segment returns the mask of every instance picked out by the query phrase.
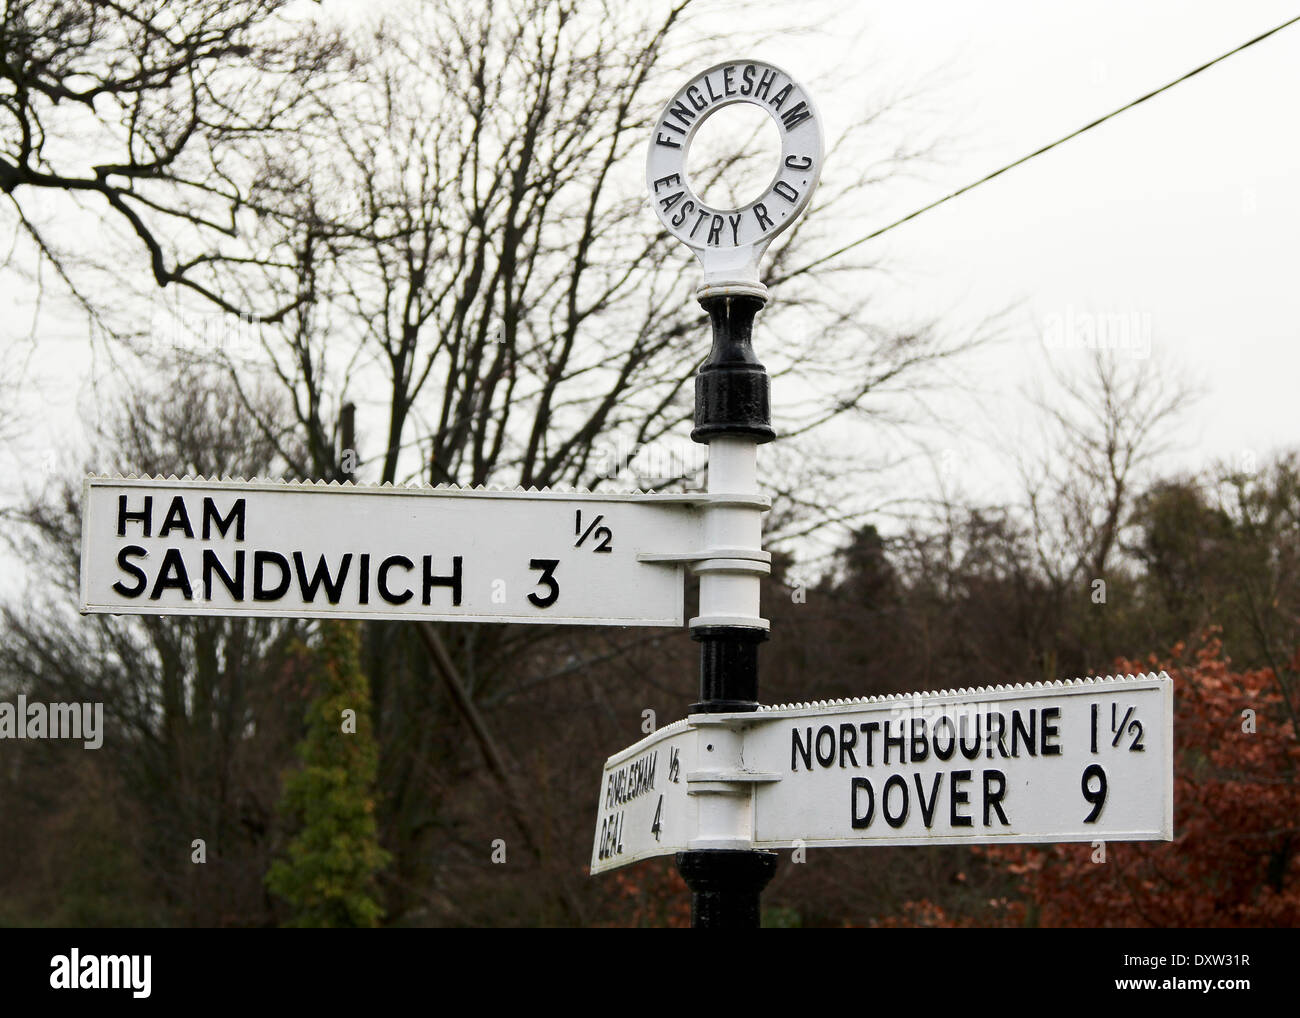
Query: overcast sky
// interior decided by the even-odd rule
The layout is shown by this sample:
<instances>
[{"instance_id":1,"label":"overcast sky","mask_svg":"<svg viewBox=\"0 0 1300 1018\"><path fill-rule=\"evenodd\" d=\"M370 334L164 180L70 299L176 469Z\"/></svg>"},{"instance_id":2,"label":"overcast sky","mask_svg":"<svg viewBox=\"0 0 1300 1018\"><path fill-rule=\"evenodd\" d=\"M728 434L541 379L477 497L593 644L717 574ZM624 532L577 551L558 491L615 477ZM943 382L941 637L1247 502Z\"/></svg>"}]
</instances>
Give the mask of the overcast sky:
<instances>
[{"instance_id":1,"label":"overcast sky","mask_svg":"<svg viewBox=\"0 0 1300 1018\"><path fill-rule=\"evenodd\" d=\"M1215 458L1258 457L1296 442L1296 387L1300 366L1297 260L1300 256L1300 153L1295 106L1300 90L1300 31L1298 24L1113 121L872 242L863 252L887 260L891 273L872 276L881 314L903 320L938 318L956 334L1011 306L1002 343L963 363L960 380L977 388L978 399L950 401L961 426L948 438L964 489L977 498L995 498L1010 482L1004 445L1036 429L1025 413L1021 389L1044 369L1044 356L1082 358L1080 351L1044 350L1042 333L1091 315L1131 323L1138 349L1205 387L1206 397L1186 422L1166 468L1198 470ZM888 127L908 138L939 139L939 156L920 177L890 187L861 221L868 228L886 223L1068 132L1300 12L1294 3L1104 2L1081 4L928 2L854 3L818 36L792 37L785 29L805 26L810 4L780 0L753 8L764 38L746 52L781 65L813 87L831 137L869 101L861 81L876 94L923 84L923 93ZM45 311L25 409L34 418L5 489L74 439L76 406L86 400L93 367L83 340L84 322ZM835 61L860 68L851 79L821 74ZM367 2L347 8L353 18L383 6ZM3 291L15 295L24 284L9 276ZM11 318L7 327L24 334L28 322ZM746 55L719 47L715 60ZM728 24L725 7L711 22Z\"/></svg>"},{"instance_id":2,"label":"overcast sky","mask_svg":"<svg viewBox=\"0 0 1300 1018\"><path fill-rule=\"evenodd\" d=\"M1043 330L1085 315L1123 316L1149 336L1153 356L1207 391L1195 413L1188 415L1169 468L1198 470L1215 458L1257 457L1297 442L1296 380L1300 375L1300 231L1300 139L1295 106L1300 90L1300 25L1296 25L1041 157L871 242L895 272L874 282L898 313L940 311L953 328L1013 304L1009 342L980 356L973 370L1003 431L1014 431L1019 389L1043 369ZM938 71L908 120L919 133L948 139L942 161L921 181L891 193L880 226L1110 111L1297 14L1297 5L1269 2L1241 5L1192 2L1058 4L929 2L855 5L865 27L858 52L894 77ZM1001 475L978 468L988 449L962 449L970 488ZM828 115L841 115L852 98L827 95ZM773 44L772 59L799 60Z\"/></svg>"}]
</instances>

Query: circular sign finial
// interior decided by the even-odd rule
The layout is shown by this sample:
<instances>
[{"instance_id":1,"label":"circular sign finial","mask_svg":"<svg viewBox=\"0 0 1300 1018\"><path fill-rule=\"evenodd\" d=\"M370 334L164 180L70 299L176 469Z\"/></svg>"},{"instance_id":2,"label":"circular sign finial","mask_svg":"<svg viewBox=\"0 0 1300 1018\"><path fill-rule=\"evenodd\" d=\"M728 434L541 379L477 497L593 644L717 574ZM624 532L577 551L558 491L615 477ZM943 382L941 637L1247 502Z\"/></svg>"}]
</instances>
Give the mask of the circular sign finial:
<instances>
[{"instance_id":1,"label":"circular sign finial","mask_svg":"<svg viewBox=\"0 0 1300 1018\"><path fill-rule=\"evenodd\" d=\"M818 111L806 90L787 73L769 62L739 59L715 65L693 77L665 107L653 126L647 164L647 183L654 210L667 230L694 251L703 268L705 278L698 295L767 295L758 275L758 261L772 240L804 211L819 178L823 156L823 138ZM718 110L736 103L748 103L763 109L774 121L781 139L781 160L769 185L757 199L737 209L716 208L705 203L692 187L686 169L686 155L699 128Z\"/></svg>"}]
</instances>

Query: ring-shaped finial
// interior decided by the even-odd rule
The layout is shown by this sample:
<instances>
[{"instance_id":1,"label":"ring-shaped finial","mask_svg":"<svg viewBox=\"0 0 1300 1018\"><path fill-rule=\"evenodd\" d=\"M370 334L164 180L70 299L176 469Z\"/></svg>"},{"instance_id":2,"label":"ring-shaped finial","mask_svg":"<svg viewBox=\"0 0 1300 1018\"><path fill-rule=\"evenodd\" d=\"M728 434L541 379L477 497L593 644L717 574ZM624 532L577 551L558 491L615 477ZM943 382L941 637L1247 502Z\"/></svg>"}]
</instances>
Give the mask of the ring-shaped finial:
<instances>
[{"instance_id":1,"label":"ring-shaped finial","mask_svg":"<svg viewBox=\"0 0 1300 1018\"><path fill-rule=\"evenodd\" d=\"M693 250L705 272L699 295L720 294L766 296L766 289L759 280L758 263L770 242L805 210L820 176L823 157L823 135L820 116L808 92L785 71L766 61L739 60L720 63L694 76L667 104L653 126L647 161L647 185L654 210L669 233ZM781 140L781 158L771 181L758 198L739 208L725 209L706 204L691 186L686 167L687 152L700 127L717 111L736 102L759 106L774 120Z\"/></svg>"}]
</instances>

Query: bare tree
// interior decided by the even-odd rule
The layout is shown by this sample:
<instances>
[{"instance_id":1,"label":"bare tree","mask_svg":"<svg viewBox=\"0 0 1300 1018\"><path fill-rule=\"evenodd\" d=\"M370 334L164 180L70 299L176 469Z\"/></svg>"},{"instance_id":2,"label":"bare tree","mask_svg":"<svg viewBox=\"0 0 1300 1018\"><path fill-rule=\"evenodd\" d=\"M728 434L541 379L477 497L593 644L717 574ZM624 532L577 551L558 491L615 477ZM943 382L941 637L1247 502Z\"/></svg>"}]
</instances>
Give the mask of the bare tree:
<instances>
[{"instance_id":1,"label":"bare tree","mask_svg":"<svg viewBox=\"0 0 1300 1018\"><path fill-rule=\"evenodd\" d=\"M0 683L38 700L100 703L104 712L104 748L131 808L148 826L126 837L139 850L138 871L165 912L154 921L211 925L270 921L261 879L271 855L280 770L290 763L305 701L306 683L294 674L295 643L306 631L299 621L113 616L77 617L80 546L81 476L59 480L55 492L36 493L4 529L6 543L30 573L32 589L1 606ZM118 407L99 436L91 460L139 473L256 474L277 470L274 449L251 428L224 379L211 371L176 365L174 383L137 386ZM210 865L190 865L191 841L204 839ZM260 395L262 413L271 418L278 393Z\"/></svg>"},{"instance_id":2,"label":"bare tree","mask_svg":"<svg viewBox=\"0 0 1300 1018\"><path fill-rule=\"evenodd\" d=\"M269 370L285 388L306 446L300 459L284 454L300 477L337 473L337 407L354 399L362 432L370 428L367 472L375 480L596 486L611 478L598 450L614 436L628 448L688 442L695 370L707 352L708 322L692 298L698 267L645 209L643 155L651 119L678 84L700 38L689 1L650 9L626 0L508 0L472 10L448 0L432 0L404 11L355 43L357 71L349 88L323 98L312 131L284 137L255 194L258 206L282 211L262 218L255 245L268 259L260 282L269 295L239 302L293 309L260 331ZM882 396L918 388L942 362L970 347L931 328L895 333L871 325L856 262L815 279L804 267L829 245L836 214L921 153L905 150L871 166L830 153L827 179L809 216L777 242L766 265L778 299L764 312L759 328L781 340L759 348L778 386L797 396L780 405L778 425L796 443L849 416L883 414ZM461 764L454 747L429 734L428 663L413 663L412 632L374 626L369 641L385 786L395 789L392 828L422 832L401 844L392 879L402 894L438 884L427 798L407 792ZM505 741L486 733L494 719L463 705L508 701L516 692L610 653L608 646L559 633L462 626L417 634L495 774ZM756 154L746 148L721 154L705 172L706 182ZM835 143L846 152L874 126L874 111ZM250 377L245 364L230 362L230 377L242 387ZM563 887L561 860L555 860L547 879ZM390 707L417 703L419 714ZM818 510L790 503L796 515Z\"/></svg>"},{"instance_id":3,"label":"bare tree","mask_svg":"<svg viewBox=\"0 0 1300 1018\"><path fill-rule=\"evenodd\" d=\"M624 1L513 0L475 11L441 0L416 6L360 45L351 97L321 110L330 127L293 137L257 196L262 205L282 204L286 214L265 219L262 249L277 252L265 280L278 307L307 298L263 337L274 372L290 390L313 457L332 455L334 411L350 388L382 442L373 473L381 480L597 484L604 480L595 452L600 439L617 434L630 448L686 437L692 410L691 378L706 349L707 321L690 296L696 267L644 209L641 159L649 121L681 71L664 53L694 30L689 0L651 12ZM801 402L785 404L784 432L798 437L867 407L879 393L918 384L930 367L966 347L931 328L897 335L870 327L861 288L816 284L801 268L827 236L798 224L771 253L768 274L782 284L761 325L782 340L761 352L775 379ZM839 164L806 221L831 218L879 181L889 167ZM705 173L715 176L756 155L752 147L723 154ZM874 123L867 117L836 142L845 149ZM315 461L300 470L321 473L329 464ZM902 151L893 166L920 155Z\"/></svg>"},{"instance_id":4,"label":"bare tree","mask_svg":"<svg viewBox=\"0 0 1300 1018\"><path fill-rule=\"evenodd\" d=\"M257 257L241 244L242 216L259 212L252 194L268 140L281 132L305 129L305 95L326 90L340 48L336 37L318 31L286 0L217 0L118 2L106 0L11 0L0 17L0 115L6 122L0 147L0 189L8 199L16 225L32 239L84 307L97 315L101 304L76 271L81 258L72 249L85 233L75 228L65 243L56 222L67 206L42 200L43 194L85 203L87 211L124 225L154 284L186 288L222 309L278 318L298 301L273 308L243 307L218 269L236 270Z\"/></svg>"},{"instance_id":5,"label":"bare tree","mask_svg":"<svg viewBox=\"0 0 1300 1018\"><path fill-rule=\"evenodd\" d=\"M598 445L616 434L631 448L687 440L692 410L691 380L707 349L707 321L692 299L697 267L645 210L642 153L651 119L707 40L688 0L662 7L623 0L508 0L476 5L427 0L356 36L345 54L329 37L282 38L295 27L280 3L219 2L132 11L47 1L40 10L67 13L67 28L44 39L32 4L13 38L100 61L93 79L115 83L119 57L144 44L161 77L175 39L192 39L171 61L202 53L160 92L132 79L93 98L60 98L57 110L80 109L127 153L56 165L53 143L11 153L11 201L37 188L101 200L149 255L149 285L182 286L228 312L257 311L263 364L223 359L243 417L285 473L311 478L339 474L338 407L356 401L373 479L597 485L609 477ZM883 396L916 391L944 361L970 347L931 328L896 332L872 326L857 261L810 273L846 211L891 172L923 154L904 149L870 165L846 155L875 126L875 109L835 142L824 183L808 216L779 240L766 262L776 298L760 320L760 354L788 399L778 403L778 427L796 443L819 441L830 424L855 416L887 420ZM433 857L446 822L442 799L470 769L431 678L432 667L411 626L369 626L366 653L376 704L387 842L400 849L390 888L409 901L431 897L447 871ZM605 643L558 633L461 626L424 641L456 701L492 705L581 671L584 659L616 658L628 641L615 634ZM163 657L168 674L142 676L143 695L170 697L192 665L181 642ZM54 122L25 85L12 85L14 114L53 129ZM257 395L266 373L278 384L294 428ZM21 205L22 222L58 266L69 262ZM755 157L745 149L720 156L705 177ZM782 523L823 510L789 500ZM547 877L572 869L567 857L550 860ZM344 83L329 73L335 59L350 70ZM80 135L61 121L64 141Z\"/></svg>"},{"instance_id":6,"label":"bare tree","mask_svg":"<svg viewBox=\"0 0 1300 1018\"><path fill-rule=\"evenodd\" d=\"M1048 359L1048 374L1052 388L1031 395L1048 428L1048 437L1037 458L1023 458L1020 464L1041 567L1056 586L1061 587L1088 578L1103 578L1120 548L1121 531L1153 463L1174 446L1173 427L1179 416L1189 410L1197 397L1197 390L1157 357L1138 358L1102 349L1092 350L1084 371L1073 375L1058 359Z\"/></svg>"}]
</instances>

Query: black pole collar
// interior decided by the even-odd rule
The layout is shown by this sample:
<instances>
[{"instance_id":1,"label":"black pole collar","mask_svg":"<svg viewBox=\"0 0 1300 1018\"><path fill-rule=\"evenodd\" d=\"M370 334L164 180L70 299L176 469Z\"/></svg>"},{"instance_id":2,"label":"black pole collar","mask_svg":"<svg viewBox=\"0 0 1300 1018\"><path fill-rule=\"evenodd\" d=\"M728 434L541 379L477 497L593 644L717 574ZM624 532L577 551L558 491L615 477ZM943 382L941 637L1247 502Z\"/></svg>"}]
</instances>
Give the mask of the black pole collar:
<instances>
[{"instance_id":1,"label":"black pole collar","mask_svg":"<svg viewBox=\"0 0 1300 1018\"><path fill-rule=\"evenodd\" d=\"M765 368L757 359L752 346L753 320L766 301L751 295L727 296L713 295L699 300L712 320L713 344L709 358L701 367L695 379L695 426L690 437L701 444L722 435L748 436L761 444L775 439L770 412L770 380Z\"/></svg>"}]
</instances>

